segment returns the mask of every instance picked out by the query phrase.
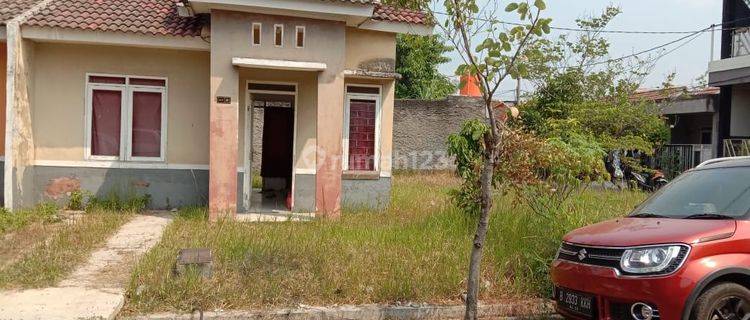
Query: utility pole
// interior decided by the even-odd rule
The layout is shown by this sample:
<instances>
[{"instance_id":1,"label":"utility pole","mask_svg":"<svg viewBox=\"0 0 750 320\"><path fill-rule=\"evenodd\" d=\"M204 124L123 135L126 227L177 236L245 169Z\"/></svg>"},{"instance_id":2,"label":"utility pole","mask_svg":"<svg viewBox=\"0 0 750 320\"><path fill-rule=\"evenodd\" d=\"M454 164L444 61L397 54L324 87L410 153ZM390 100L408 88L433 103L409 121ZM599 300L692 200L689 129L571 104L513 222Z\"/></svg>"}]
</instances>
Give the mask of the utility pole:
<instances>
[{"instance_id":1,"label":"utility pole","mask_svg":"<svg viewBox=\"0 0 750 320\"><path fill-rule=\"evenodd\" d=\"M715 24L712 24L711 26L710 53L710 57L709 62L714 61L714 57L715 37Z\"/></svg>"},{"instance_id":2,"label":"utility pole","mask_svg":"<svg viewBox=\"0 0 750 320\"><path fill-rule=\"evenodd\" d=\"M521 88L521 82L522 80L519 74L517 81L516 88L516 105L518 105L520 104Z\"/></svg>"}]
</instances>

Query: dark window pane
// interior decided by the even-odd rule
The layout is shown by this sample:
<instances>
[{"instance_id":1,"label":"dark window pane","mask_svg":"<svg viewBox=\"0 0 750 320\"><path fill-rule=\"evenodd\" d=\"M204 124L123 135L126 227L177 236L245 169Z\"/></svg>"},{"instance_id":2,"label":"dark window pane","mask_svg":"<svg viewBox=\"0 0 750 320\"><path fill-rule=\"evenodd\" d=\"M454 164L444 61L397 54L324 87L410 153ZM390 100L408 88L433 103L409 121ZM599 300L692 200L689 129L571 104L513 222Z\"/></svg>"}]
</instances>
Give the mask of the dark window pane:
<instances>
[{"instance_id":1,"label":"dark window pane","mask_svg":"<svg viewBox=\"0 0 750 320\"><path fill-rule=\"evenodd\" d=\"M98 76L97 76L89 76L88 82L92 83L111 84L125 84L125 78L123 77Z\"/></svg>"},{"instance_id":2,"label":"dark window pane","mask_svg":"<svg viewBox=\"0 0 750 320\"><path fill-rule=\"evenodd\" d=\"M304 47L305 37L305 33L304 29L300 28L299 27L296 31L296 46L299 47Z\"/></svg>"},{"instance_id":3,"label":"dark window pane","mask_svg":"<svg viewBox=\"0 0 750 320\"><path fill-rule=\"evenodd\" d=\"M249 83L247 88L251 90L268 91L272 91L291 92L295 92L295 86L293 85L274 84L256 83Z\"/></svg>"},{"instance_id":4,"label":"dark window pane","mask_svg":"<svg viewBox=\"0 0 750 320\"><path fill-rule=\"evenodd\" d=\"M92 112L91 135L91 154L99 156L119 156L120 150L121 107L122 97L122 92L113 90L93 90L92 95Z\"/></svg>"},{"instance_id":5,"label":"dark window pane","mask_svg":"<svg viewBox=\"0 0 750 320\"><path fill-rule=\"evenodd\" d=\"M275 26L275 45L278 46L282 46L283 42L283 27L281 26Z\"/></svg>"},{"instance_id":6,"label":"dark window pane","mask_svg":"<svg viewBox=\"0 0 750 320\"><path fill-rule=\"evenodd\" d=\"M160 79L135 78L130 78L129 80L129 84L132 85L150 86L161 87L165 87L166 85L166 80Z\"/></svg>"},{"instance_id":7,"label":"dark window pane","mask_svg":"<svg viewBox=\"0 0 750 320\"><path fill-rule=\"evenodd\" d=\"M366 100L352 100L350 103L350 120L349 127L348 170L355 170L370 171L374 170L375 152L375 133L376 111L376 105L374 101Z\"/></svg>"},{"instance_id":8,"label":"dark window pane","mask_svg":"<svg viewBox=\"0 0 750 320\"><path fill-rule=\"evenodd\" d=\"M366 86L368 87L362 86L347 86L347 92L350 93L372 94L380 94L380 88L378 87L372 87Z\"/></svg>"},{"instance_id":9,"label":"dark window pane","mask_svg":"<svg viewBox=\"0 0 750 320\"><path fill-rule=\"evenodd\" d=\"M701 131L701 143L704 144L711 144L712 142L712 129L705 129Z\"/></svg>"},{"instance_id":10,"label":"dark window pane","mask_svg":"<svg viewBox=\"0 0 750 320\"><path fill-rule=\"evenodd\" d=\"M160 157L161 139L161 133L162 94L151 92L133 92L132 139L132 156L137 157Z\"/></svg>"},{"instance_id":11,"label":"dark window pane","mask_svg":"<svg viewBox=\"0 0 750 320\"><path fill-rule=\"evenodd\" d=\"M260 25L256 25L254 24L252 28L252 40L254 45L260 45L261 43L261 27Z\"/></svg>"}]
</instances>

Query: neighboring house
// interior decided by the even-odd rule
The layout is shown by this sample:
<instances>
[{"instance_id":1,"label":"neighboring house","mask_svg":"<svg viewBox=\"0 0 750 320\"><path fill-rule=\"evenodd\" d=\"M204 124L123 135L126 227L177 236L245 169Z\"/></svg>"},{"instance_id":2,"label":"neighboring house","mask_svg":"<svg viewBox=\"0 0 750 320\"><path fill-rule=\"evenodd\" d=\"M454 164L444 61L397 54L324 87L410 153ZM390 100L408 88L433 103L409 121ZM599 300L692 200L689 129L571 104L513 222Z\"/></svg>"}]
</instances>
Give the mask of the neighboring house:
<instances>
[{"instance_id":1,"label":"neighboring house","mask_svg":"<svg viewBox=\"0 0 750 320\"><path fill-rule=\"evenodd\" d=\"M723 7L721 41L721 59L709 62L709 85L720 87L719 106L717 110L719 114L719 147L718 152L720 156L750 155L750 102L750 8L747 1L741 0L723 0Z\"/></svg>"},{"instance_id":2,"label":"neighboring house","mask_svg":"<svg viewBox=\"0 0 750 320\"><path fill-rule=\"evenodd\" d=\"M671 129L671 139L660 151L665 157L678 159L679 172L689 169L705 161L716 157L718 153L718 131L719 122L718 113L715 112L718 104L719 89L714 87L695 88L679 87L667 88L669 89L640 90L632 95L631 99L635 101L647 101L656 103L660 113L664 116Z\"/></svg>"},{"instance_id":3,"label":"neighboring house","mask_svg":"<svg viewBox=\"0 0 750 320\"><path fill-rule=\"evenodd\" d=\"M212 219L223 213L281 211L308 212L337 215L343 205L379 207L388 204L390 194L395 67L396 33L430 34L433 28L423 13L392 8L371 0L0 0L0 15L5 23L0 29L3 63L7 51L7 93L7 114L5 142L5 207L14 208L30 206L41 201L61 199L79 187L103 197L112 192L150 194L154 209L208 203ZM263 189L252 189L253 177L262 176ZM263 129L259 130L253 120L262 109ZM252 143L261 143L263 152L253 157Z\"/></svg>"}]
</instances>

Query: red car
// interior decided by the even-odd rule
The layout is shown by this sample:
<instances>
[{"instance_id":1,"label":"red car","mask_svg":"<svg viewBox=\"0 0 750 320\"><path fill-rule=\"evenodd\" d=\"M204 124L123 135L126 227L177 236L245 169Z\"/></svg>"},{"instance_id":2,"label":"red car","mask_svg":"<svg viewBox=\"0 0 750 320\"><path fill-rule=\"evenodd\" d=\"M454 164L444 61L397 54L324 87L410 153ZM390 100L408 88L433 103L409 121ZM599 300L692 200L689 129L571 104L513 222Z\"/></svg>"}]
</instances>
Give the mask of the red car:
<instances>
[{"instance_id":1,"label":"red car","mask_svg":"<svg viewBox=\"0 0 750 320\"><path fill-rule=\"evenodd\" d=\"M610 220L575 230L566 235L553 263L551 273L558 312L567 318L575 319L698 320L750 320L750 158L722 158L707 162L683 174L654 194L626 217Z\"/></svg>"}]
</instances>

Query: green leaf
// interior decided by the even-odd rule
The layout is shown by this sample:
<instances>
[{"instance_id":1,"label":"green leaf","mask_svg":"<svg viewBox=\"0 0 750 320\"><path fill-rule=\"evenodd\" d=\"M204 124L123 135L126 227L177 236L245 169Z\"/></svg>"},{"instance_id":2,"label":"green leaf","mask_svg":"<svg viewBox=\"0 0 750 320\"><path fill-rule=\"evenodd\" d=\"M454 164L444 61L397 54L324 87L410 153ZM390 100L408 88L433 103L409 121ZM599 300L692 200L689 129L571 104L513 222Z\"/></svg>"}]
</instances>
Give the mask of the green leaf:
<instances>
[{"instance_id":1,"label":"green leaf","mask_svg":"<svg viewBox=\"0 0 750 320\"><path fill-rule=\"evenodd\" d=\"M544 1L542 0L535 0L534 5L536 7L540 10L544 10L546 9L546 5Z\"/></svg>"},{"instance_id":2,"label":"green leaf","mask_svg":"<svg viewBox=\"0 0 750 320\"><path fill-rule=\"evenodd\" d=\"M510 3L506 6L505 11L507 12L511 12L517 10L519 7L518 3Z\"/></svg>"},{"instance_id":3,"label":"green leaf","mask_svg":"<svg viewBox=\"0 0 750 320\"><path fill-rule=\"evenodd\" d=\"M549 34L551 32L549 24L542 24L541 27L542 31L546 34Z\"/></svg>"}]
</instances>

